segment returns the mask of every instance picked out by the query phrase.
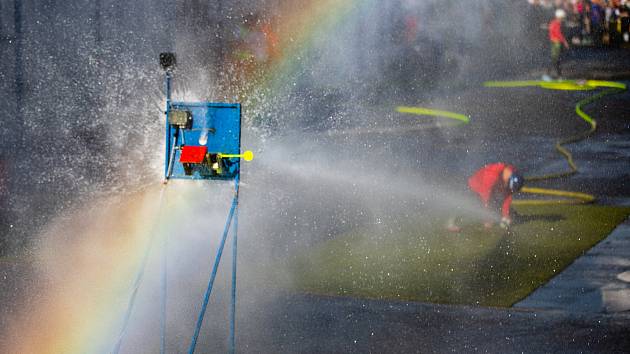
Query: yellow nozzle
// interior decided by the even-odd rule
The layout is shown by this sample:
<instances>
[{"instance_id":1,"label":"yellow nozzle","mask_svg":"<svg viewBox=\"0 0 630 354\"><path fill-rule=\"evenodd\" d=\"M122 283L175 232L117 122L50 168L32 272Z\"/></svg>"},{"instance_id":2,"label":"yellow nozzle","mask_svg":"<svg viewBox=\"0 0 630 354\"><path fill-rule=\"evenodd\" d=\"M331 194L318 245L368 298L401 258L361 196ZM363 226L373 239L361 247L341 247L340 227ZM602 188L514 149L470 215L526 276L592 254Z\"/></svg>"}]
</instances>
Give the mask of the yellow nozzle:
<instances>
[{"instance_id":1,"label":"yellow nozzle","mask_svg":"<svg viewBox=\"0 0 630 354\"><path fill-rule=\"evenodd\" d=\"M246 161L252 161L254 157L254 155L252 151L248 150L241 154L220 154L220 158L242 158Z\"/></svg>"}]
</instances>

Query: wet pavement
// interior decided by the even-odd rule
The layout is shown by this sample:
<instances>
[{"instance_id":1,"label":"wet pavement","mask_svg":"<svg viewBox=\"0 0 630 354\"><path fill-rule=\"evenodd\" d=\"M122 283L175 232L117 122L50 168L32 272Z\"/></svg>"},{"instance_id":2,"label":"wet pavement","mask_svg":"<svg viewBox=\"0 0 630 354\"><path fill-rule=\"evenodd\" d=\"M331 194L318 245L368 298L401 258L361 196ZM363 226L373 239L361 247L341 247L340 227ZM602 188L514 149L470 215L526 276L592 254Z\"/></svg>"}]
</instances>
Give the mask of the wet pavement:
<instances>
[{"instance_id":1,"label":"wet pavement","mask_svg":"<svg viewBox=\"0 0 630 354\"><path fill-rule=\"evenodd\" d=\"M239 322L238 347L241 352L289 353L448 353L626 353L630 347L630 338L627 334L630 322L630 314L613 316L602 314L571 313L554 311L527 311L523 310L441 305L309 296L278 297L277 302L262 305L261 318L253 315Z\"/></svg>"},{"instance_id":2,"label":"wet pavement","mask_svg":"<svg viewBox=\"0 0 630 354\"><path fill-rule=\"evenodd\" d=\"M571 312L606 313L613 313L630 312L630 219L619 226L603 241L594 247L546 284L537 290L525 299L515 305L515 308L557 310Z\"/></svg>"}]
</instances>

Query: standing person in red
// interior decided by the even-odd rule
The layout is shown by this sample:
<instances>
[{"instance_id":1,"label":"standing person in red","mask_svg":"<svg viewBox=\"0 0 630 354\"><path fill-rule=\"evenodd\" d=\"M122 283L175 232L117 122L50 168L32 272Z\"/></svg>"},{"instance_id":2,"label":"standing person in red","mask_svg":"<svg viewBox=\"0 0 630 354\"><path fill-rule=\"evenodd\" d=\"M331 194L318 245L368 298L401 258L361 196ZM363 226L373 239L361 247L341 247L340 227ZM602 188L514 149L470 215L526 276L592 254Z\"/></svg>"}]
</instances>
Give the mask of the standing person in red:
<instances>
[{"instance_id":1,"label":"standing person in red","mask_svg":"<svg viewBox=\"0 0 630 354\"><path fill-rule=\"evenodd\" d=\"M569 45L562 31L562 23L566 16L566 12L560 8L555 11L555 18L550 22L548 26L549 34L549 38L551 46L552 69L555 69L556 74L553 78L561 78L561 70L560 63L561 59L562 47L568 49ZM548 73L551 75L551 72Z\"/></svg>"},{"instance_id":2,"label":"standing person in red","mask_svg":"<svg viewBox=\"0 0 630 354\"><path fill-rule=\"evenodd\" d=\"M508 164L499 162L486 165L474 173L468 180L468 186L478 197L482 203L483 207L493 215L496 215L496 220L500 219L500 226L503 228L508 228L512 221L510 213L510 208L512 200L512 195L517 192L522 188L525 179L519 174L518 174L513 166ZM449 231L458 232L462 229L455 224L455 218L450 218L447 227ZM485 228L490 228L494 224L494 220L487 220L484 224Z\"/></svg>"}]
</instances>

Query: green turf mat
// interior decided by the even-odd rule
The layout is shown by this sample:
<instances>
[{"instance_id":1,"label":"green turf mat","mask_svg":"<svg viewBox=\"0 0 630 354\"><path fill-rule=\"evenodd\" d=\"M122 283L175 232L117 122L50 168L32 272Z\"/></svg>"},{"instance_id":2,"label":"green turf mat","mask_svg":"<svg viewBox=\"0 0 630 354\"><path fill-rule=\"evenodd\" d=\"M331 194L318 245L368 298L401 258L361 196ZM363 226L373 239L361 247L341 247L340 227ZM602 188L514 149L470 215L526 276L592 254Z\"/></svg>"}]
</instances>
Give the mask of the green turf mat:
<instances>
[{"instance_id":1,"label":"green turf mat","mask_svg":"<svg viewBox=\"0 0 630 354\"><path fill-rule=\"evenodd\" d=\"M354 231L305 251L295 257L289 264L295 290L318 294L462 304L477 304L487 306L510 306L523 298L563 269L607 235L630 214L630 208L589 205L557 206L520 206L515 210L519 213L509 234L497 227L487 232L478 222L464 221L462 233L450 233L444 229L446 216L420 216L401 225Z\"/></svg>"}]
</instances>

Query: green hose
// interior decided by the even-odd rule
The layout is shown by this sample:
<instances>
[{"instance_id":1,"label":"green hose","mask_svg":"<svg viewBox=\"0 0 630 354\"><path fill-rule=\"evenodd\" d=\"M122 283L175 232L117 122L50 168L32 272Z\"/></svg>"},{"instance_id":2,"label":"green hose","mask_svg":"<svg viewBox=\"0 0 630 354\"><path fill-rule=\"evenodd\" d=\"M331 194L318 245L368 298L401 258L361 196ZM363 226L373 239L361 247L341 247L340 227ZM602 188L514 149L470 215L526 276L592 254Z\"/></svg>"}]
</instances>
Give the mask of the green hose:
<instances>
[{"instance_id":1,"label":"green hose","mask_svg":"<svg viewBox=\"0 0 630 354\"><path fill-rule=\"evenodd\" d=\"M456 120L464 124L468 124L470 120L468 116L458 113L441 110L432 109L420 107L396 106L396 111L400 113L419 115L433 116L446 118Z\"/></svg>"}]
</instances>

